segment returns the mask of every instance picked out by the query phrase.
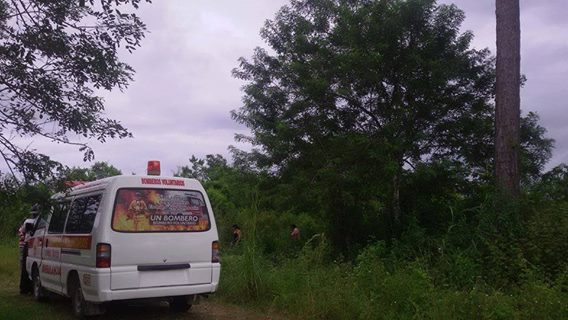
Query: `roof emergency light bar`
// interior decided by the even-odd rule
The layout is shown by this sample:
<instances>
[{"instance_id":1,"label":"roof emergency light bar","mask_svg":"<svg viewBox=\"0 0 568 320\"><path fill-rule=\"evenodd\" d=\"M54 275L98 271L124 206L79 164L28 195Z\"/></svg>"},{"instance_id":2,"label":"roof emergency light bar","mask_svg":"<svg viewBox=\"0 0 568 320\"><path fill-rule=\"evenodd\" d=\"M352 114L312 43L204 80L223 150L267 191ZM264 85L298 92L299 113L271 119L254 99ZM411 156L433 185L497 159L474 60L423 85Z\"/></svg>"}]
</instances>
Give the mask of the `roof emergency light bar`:
<instances>
[{"instance_id":1,"label":"roof emergency light bar","mask_svg":"<svg viewBox=\"0 0 568 320\"><path fill-rule=\"evenodd\" d=\"M154 175L159 176L161 173L160 165L160 161L156 160L150 160L149 162L148 160L147 171L147 175Z\"/></svg>"}]
</instances>

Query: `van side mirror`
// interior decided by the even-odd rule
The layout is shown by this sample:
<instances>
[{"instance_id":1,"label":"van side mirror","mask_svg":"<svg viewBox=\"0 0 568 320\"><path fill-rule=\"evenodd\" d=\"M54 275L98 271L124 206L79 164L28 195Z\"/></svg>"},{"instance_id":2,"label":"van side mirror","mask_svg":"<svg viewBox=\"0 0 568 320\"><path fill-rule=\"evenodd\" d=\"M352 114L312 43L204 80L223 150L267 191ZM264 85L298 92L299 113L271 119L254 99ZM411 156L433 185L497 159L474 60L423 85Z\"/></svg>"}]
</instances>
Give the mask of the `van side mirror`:
<instances>
[{"instance_id":1,"label":"van side mirror","mask_svg":"<svg viewBox=\"0 0 568 320\"><path fill-rule=\"evenodd\" d=\"M29 222L25 224L25 233L31 233L33 231L34 225L33 223L29 223Z\"/></svg>"}]
</instances>

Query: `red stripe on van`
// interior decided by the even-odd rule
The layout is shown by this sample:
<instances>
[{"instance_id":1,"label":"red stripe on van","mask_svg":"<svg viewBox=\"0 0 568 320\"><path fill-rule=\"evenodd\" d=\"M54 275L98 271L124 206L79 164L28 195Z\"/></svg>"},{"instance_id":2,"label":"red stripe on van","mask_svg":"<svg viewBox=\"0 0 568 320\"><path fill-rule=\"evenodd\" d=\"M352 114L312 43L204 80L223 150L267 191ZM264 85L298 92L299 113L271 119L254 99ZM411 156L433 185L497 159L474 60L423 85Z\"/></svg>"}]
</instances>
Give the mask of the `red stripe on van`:
<instances>
[{"instance_id":1,"label":"red stripe on van","mask_svg":"<svg viewBox=\"0 0 568 320\"><path fill-rule=\"evenodd\" d=\"M91 249L92 235L67 235L65 236L49 236L45 238L49 241L47 246L51 247L70 249Z\"/></svg>"}]
</instances>

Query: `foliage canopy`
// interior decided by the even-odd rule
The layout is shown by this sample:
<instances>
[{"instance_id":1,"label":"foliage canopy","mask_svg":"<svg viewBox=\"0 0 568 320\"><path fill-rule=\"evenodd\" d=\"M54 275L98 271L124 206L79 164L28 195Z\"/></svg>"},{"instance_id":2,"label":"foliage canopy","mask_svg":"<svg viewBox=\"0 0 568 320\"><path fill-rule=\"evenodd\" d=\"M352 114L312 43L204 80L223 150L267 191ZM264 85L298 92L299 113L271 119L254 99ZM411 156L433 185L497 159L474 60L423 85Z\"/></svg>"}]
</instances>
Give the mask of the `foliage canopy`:
<instances>
[{"instance_id":1,"label":"foliage canopy","mask_svg":"<svg viewBox=\"0 0 568 320\"><path fill-rule=\"evenodd\" d=\"M303 190L304 195L290 195L291 207L303 202L303 210L320 212L335 230L332 234L333 242L365 241L363 237L378 229L396 230L413 219L402 215L401 200L412 198L416 193L412 184L416 172L431 167L438 176L451 175L458 177L460 185L445 185L450 189L473 195L472 182L486 182L492 178L493 168L494 104L495 62L488 49L478 50L471 47L472 33L459 31L465 14L454 5L437 5L435 0L344 1L340 0L296 0L281 9L273 20L267 22L260 34L272 50L257 48L251 59L241 58L233 76L245 81L243 107L233 112L233 118L251 129L252 136L238 135L238 139L250 142L256 147L249 156L259 168L272 172L295 190ZM543 137L544 131L538 124L536 115L531 113L524 123L526 132L522 146L528 157L525 167L531 176L537 176L550 156L552 141ZM453 197L447 192L440 192L441 197Z\"/></svg>"},{"instance_id":2,"label":"foliage canopy","mask_svg":"<svg viewBox=\"0 0 568 320\"><path fill-rule=\"evenodd\" d=\"M89 168L80 168L76 167L70 168L63 170L63 175L64 176L60 177L66 181L92 181L118 175L122 175L122 172L114 166L103 161L104 162L96 162Z\"/></svg>"},{"instance_id":3,"label":"foliage canopy","mask_svg":"<svg viewBox=\"0 0 568 320\"><path fill-rule=\"evenodd\" d=\"M118 51L121 46L130 52L139 46L146 28L142 21L134 14L125 12L138 7L142 0L62 0L58 1L30 0L17 1L0 0L0 154L10 169L19 172L27 180L36 180L49 176L58 164L45 155L18 145L17 140L23 137L44 137L53 142L78 145L84 153L85 160L91 160L94 156L93 150L78 138L93 139L103 142L110 138L124 138L132 136L119 122L105 117L103 99L97 95L97 90L125 89L135 70L118 59Z\"/></svg>"}]
</instances>

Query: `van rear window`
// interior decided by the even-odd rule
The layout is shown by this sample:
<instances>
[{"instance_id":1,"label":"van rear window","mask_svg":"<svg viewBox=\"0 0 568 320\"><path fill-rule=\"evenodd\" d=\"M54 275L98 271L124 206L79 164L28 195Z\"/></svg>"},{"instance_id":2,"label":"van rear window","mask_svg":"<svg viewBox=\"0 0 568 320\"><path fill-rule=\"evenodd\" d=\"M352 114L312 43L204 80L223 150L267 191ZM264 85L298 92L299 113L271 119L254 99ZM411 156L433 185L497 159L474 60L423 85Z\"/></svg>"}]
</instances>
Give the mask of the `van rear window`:
<instances>
[{"instance_id":1,"label":"van rear window","mask_svg":"<svg viewBox=\"0 0 568 320\"><path fill-rule=\"evenodd\" d=\"M139 188L125 188L118 190L113 212L112 229L121 232L194 232L210 230L210 223L207 208L202 194L198 191Z\"/></svg>"}]
</instances>

